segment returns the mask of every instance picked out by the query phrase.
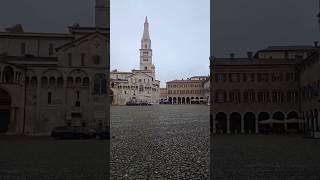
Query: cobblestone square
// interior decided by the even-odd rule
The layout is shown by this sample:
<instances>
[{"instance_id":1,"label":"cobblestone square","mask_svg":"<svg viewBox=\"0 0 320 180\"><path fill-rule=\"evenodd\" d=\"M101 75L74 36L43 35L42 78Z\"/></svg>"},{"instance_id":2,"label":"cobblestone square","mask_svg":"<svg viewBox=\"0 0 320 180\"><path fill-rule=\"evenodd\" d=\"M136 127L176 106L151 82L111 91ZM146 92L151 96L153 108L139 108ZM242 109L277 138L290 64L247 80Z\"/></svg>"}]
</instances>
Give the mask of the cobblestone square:
<instances>
[{"instance_id":1,"label":"cobblestone square","mask_svg":"<svg viewBox=\"0 0 320 180\"><path fill-rule=\"evenodd\" d=\"M111 134L117 138L111 140L111 179L208 179L209 175L209 107L204 105L154 105L149 107L133 106L135 107L121 106L115 106L111 108Z\"/></svg>"}]
</instances>

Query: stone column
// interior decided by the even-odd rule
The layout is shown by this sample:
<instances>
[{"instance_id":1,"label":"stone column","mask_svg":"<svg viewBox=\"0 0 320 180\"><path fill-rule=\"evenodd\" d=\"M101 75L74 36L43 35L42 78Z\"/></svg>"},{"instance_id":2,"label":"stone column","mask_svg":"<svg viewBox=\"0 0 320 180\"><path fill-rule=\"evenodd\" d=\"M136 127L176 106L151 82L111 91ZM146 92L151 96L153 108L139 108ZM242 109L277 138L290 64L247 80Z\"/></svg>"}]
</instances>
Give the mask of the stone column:
<instances>
[{"instance_id":1,"label":"stone column","mask_svg":"<svg viewBox=\"0 0 320 180\"><path fill-rule=\"evenodd\" d=\"M40 102L41 98L41 76L39 76L41 75L37 76L37 82L36 97L36 122L39 123L40 121L40 114L41 110L40 108L41 100ZM35 132L35 128L36 129L38 130L39 129L34 127L35 125L33 124L29 127L31 127L32 131L33 134L38 133L40 132ZM33 120L32 120L33 122L35 121Z\"/></svg>"},{"instance_id":2,"label":"stone column","mask_svg":"<svg viewBox=\"0 0 320 180\"><path fill-rule=\"evenodd\" d=\"M230 131L230 119L227 119L227 134L228 134L232 133Z\"/></svg>"},{"instance_id":3,"label":"stone column","mask_svg":"<svg viewBox=\"0 0 320 180\"><path fill-rule=\"evenodd\" d=\"M16 107L11 107L10 112L10 126L9 124L10 128L9 126L11 132L10 133L14 134L18 133L17 130L18 132L20 128L16 128L20 125L16 122Z\"/></svg>"},{"instance_id":4,"label":"stone column","mask_svg":"<svg viewBox=\"0 0 320 180\"><path fill-rule=\"evenodd\" d=\"M284 128L286 132L287 130L287 124L288 123L284 123ZM283 121L285 122L285 120Z\"/></svg>"},{"instance_id":5,"label":"stone column","mask_svg":"<svg viewBox=\"0 0 320 180\"><path fill-rule=\"evenodd\" d=\"M259 126L258 119L256 119L255 122L255 133L257 133L258 135L259 131Z\"/></svg>"},{"instance_id":6,"label":"stone column","mask_svg":"<svg viewBox=\"0 0 320 180\"><path fill-rule=\"evenodd\" d=\"M241 122L241 133L245 133L244 124L244 119L242 117Z\"/></svg>"}]
</instances>

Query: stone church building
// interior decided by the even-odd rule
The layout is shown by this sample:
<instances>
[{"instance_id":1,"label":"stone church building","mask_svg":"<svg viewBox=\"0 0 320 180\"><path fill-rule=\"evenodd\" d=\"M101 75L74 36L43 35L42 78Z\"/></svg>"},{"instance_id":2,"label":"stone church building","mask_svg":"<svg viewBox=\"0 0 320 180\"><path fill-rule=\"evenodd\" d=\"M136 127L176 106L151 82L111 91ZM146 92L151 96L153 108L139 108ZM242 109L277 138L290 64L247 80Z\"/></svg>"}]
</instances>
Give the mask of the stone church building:
<instances>
[{"instance_id":1,"label":"stone church building","mask_svg":"<svg viewBox=\"0 0 320 180\"><path fill-rule=\"evenodd\" d=\"M51 131L53 127L65 125L77 125L89 127L99 126L108 124L109 108L109 98L108 93L109 85L108 81L109 77L109 21L110 4L109 0L96 0L95 23L95 27L83 27L76 25L69 27L69 32L65 33L43 33L25 32L21 25L17 25L11 28L7 28L4 32L0 32L0 133L13 134L40 135L48 135Z\"/></svg>"},{"instance_id":2,"label":"stone church building","mask_svg":"<svg viewBox=\"0 0 320 180\"><path fill-rule=\"evenodd\" d=\"M139 102L147 102L153 104L158 104L160 95L160 81L156 80L155 73L155 67L152 61L152 56L151 41L149 33L149 25L147 17L144 24L144 29L143 36L141 41L140 58L140 70L133 70L130 72L118 72L117 70L113 70L110 74L111 80L110 79L111 87L111 92L112 104L117 105L125 105L128 101Z\"/></svg>"}]
</instances>

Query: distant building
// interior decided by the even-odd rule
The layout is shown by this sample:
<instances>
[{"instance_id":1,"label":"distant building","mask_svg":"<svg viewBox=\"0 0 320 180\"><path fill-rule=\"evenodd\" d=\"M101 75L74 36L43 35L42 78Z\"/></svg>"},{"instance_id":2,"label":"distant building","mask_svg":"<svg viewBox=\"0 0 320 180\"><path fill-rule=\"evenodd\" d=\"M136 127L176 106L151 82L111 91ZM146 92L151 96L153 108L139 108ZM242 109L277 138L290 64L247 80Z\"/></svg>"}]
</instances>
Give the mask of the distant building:
<instances>
[{"instance_id":1,"label":"distant building","mask_svg":"<svg viewBox=\"0 0 320 180\"><path fill-rule=\"evenodd\" d=\"M232 54L227 58L215 58L211 60L211 75L212 79L211 88L211 131L219 133L257 133L269 130L271 124L265 123L268 121L274 121L272 129L281 132L293 130L300 131L319 131L320 126L319 121L319 105L320 77L319 48L317 43L313 46L283 46L271 47L258 51L254 56L250 51L247 57L243 58L237 58Z\"/></svg>"},{"instance_id":2,"label":"distant building","mask_svg":"<svg viewBox=\"0 0 320 180\"><path fill-rule=\"evenodd\" d=\"M43 33L25 32L22 25L17 25L11 28L7 28L5 32L0 32L0 133L15 134L42 135L48 135L55 126L66 126L64 125L93 127L108 124L109 110L109 97L108 93L109 65L109 0L96 0L96 27L83 27L77 24L69 28L69 33Z\"/></svg>"},{"instance_id":3,"label":"distant building","mask_svg":"<svg viewBox=\"0 0 320 180\"><path fill-rule=\"evenodd\" d=\"M110 73L111 79L110 84L111 82L112 105L124 105L128 102L132 101L137 102L147 102L153 104L159 104L160 86L160 81L156 80L155 73L155 67L152 61L152 57L151 40L149 34L149 25L147 17L144 24L144 29L143 36L141 41L140 58L140 70L133 70L130 72L119 72L115 70Z\"/></svg>"},{"instance_id":4,"label":"distant building","mask_svg":"<svg viewBox=\"0 0 320 180\"><path fill-rule=\"evenodd\" d=\"M167 88L160 88L160 101L158 102L163 103L167 103L168 101L168 97Z\"/></svg>"},{"instance_id":5,"label":"distant building","mask_svg":"<svg viewBox=\"0 0 320 180\"><path fill-rule=\"evenodd\" d=\"M210 77L206 79L203 86L204 94L204 103L209 104L210 104L210 82L211 78Z\"/></svg>"},{"instance_id":6,"label":"distant building","mask_svg":"<svg viewBox=\"0 0 320 180\"><path fill-rule=\"evenodd\" d=\"M205 102L204 95L204 82L209 78L206 76L196 76L190 78L186 80L175 80L167 82L166 85L168 96L168 101L172 104L201 104Z\"/></svg>"}]
</instances>

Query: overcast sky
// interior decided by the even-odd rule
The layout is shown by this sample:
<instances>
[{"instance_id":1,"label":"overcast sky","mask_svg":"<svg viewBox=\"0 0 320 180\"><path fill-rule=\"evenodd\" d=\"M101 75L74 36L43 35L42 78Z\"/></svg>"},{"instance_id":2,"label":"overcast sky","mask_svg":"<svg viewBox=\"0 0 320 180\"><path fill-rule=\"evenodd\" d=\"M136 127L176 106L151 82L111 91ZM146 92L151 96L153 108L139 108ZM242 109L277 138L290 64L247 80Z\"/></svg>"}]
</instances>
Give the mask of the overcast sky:
<instances>
[{"instance_id":1,"label":"overcast sky","mask_svg":"<svg viewBox=\"0 0 320 180\"><path fill-rule=\"evenodd\" d=\"M164 86L165 81L190 77L194 75L208 75L209 58L209 0L111 0L111 68L126 71L139 67L139 50L145 16L148 16L150 25L150 33L154 55L153 60L156 67L156 75ZM254 51L272 45L311 45L315 40L319 40L320 35L316 17L318 10L318 0L215 0L214 48L216 57L227 56L232 52L239 56L245 56L247 51ZM67 27L77 22L82 26L94 25L94 0L1 0L0 13L0 29L19 23L23 24L26 31L41 32L67 32Z\"/></svg>"}]
</instances>

